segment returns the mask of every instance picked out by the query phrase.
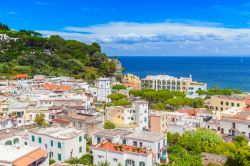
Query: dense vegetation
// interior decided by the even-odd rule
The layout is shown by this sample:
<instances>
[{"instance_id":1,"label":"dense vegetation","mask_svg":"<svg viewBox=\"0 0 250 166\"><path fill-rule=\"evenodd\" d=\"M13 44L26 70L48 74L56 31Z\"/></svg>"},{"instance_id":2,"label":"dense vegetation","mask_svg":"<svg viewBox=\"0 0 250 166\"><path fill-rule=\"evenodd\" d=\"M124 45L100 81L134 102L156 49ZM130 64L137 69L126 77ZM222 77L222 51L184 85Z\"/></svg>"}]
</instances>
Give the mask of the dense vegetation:
<instances>
[{"instance_id":1,"label":"dense vegetation","mask_svg":"<svg viewBox=\"0 0 250 166\"><path fill-rule=\"evenodd\" d=\"M176 166L182 165L197 166L202 165L201 156L201 152L205 152L215 154L226 156L228 158L225 165L230 166L236 165L239 166L245 166L250 165L250 149L247 144L247 140L243 136L239 136L235 138L235 140L231 143L225 143L221 137L211 130L199 129L196 131L186 131L183 135L175 134L168 133L168 151L170 162L168 165Z\"/></svg>"},{"instance_id":2,"label":"dense vegetation","mask_svg":"<svg viewBox=\"0 0 250 166\"><path fill-rule=\"evenodd\" d=\"M152 108L155 109L163 110L170 109L175 109L182 106L190 106L195 108L199 108L204 107L204 103L203 99L199 98L194 99L186 98L184 93L182 92L165 90L161 90L157 91L149 89L144 89L146 90L131 90L129 93L134 96L137 97L139 97L147 100Z\"/></svg>"},{"instance_id":3,"label":"dense vegetation","mask_svg":"<svg viewBox=\"0 0 250 166\"><path fill-rule=\"evenodd\" d=\"M42 37L42 35L36 32L23 30L17 31L12 30L7 26L3 24L0 24L0 34L7 34L9 37L18 38L18 40L0 41L0 75L10 76L21 73L26 73L31 76L36 74L40 74L58 76L71 76L88 80L94 80L98 76L107 76L112 75L115 71L115 63L109 60L105 54L101 52L101 48L97 43L93 43L89 45L73 40L65 40L59 36Z\"/></svg>"},{"instance_id":4,"label":"dense vegetation","mask_svg":"<svg viewBox=\"0 0 250 166\"><path fill-rule=\"evenodd\" d=\"M218 87L214 88L211 88L207 90L209 91L199 90L196 92L200 95L207 95L211 96L216 95L230 95L234 93L236 94L240 94L243 93L239 90L235 89L221 89Z\"/></svg>"},{"instance_id":5,"label":"dense vegetation","mask_svg":"<svg viewBox=\"0 0 250 166\"><path fill-rule=\"evenodd\" d=\"M109 121L107 121L105 122L103 127L105 128L103 129L110 129L108 130L112 129L115 129L116 127L116 126L113 122Z\"/></svg>"},{"instance_id":6,"label":"dense vegetation","mask_svg":"<svg viewBox=\"0 0 250 166\"><path fill-rule=\"evenodd\" d=\"M126 95L119 93L115 93L111 94L107 97L110 98L112 102L108 104L110 105L108 106L118 106L131 105L132 103L128 98Z\"/></svg>"}]
</instances>

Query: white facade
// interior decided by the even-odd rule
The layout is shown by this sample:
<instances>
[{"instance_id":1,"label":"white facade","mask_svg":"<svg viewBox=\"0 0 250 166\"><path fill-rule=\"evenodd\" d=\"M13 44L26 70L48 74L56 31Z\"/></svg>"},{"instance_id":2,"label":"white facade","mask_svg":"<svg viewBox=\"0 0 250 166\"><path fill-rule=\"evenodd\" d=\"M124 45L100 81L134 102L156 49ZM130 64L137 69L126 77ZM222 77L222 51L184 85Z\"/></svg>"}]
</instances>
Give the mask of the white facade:
<instances>
[{"instance_id":1,"label":"white facade","mask_svg":"<svg viewBox=\"0 0 250 166\"><path fill-rule=\"evenodd\" d=\"M147 130L149 127L149 116L148 103L145 101L134 101L133 104L136 112L136 116L135 119L137 119L137 123L140 131L145 130Z\"/></svg>"},{"instance_id":2,"label":"white facade","mask_svg":"<svg viewBox=\"0 0 250 166\"><path fill-rule=\"evenodd\" d=\"M200 96L197 92L198 90L202 90L207 91L207 84L195 82L191 82L188 88L186 97L191 98L196 98L198 97L205 98L205 95Z\"/></svg>"},{"instance_id":3,"label":"white facade","mask_svg":"<svg viewBox=\"0 0 250 166\"><path fill-rule=\"evenodd\" d=\"M84 133L81 131L76 130L72 128L54 127L49 127L51 128L37 129L39 130L29 132L28 137L28 145L33 146L40 147L48 152L49 156L50 159L54 159L57 162L61 163L66 160L72 157L76 157L79 158L86 153L86 142L84 138Z\"/></svg>"},{"instance_id":4,"label":"white facade","mask_svg":"<svg viewBox=\"0 0 250 166\"><path fill-rule=\"evenodd\" d=\"M159 163L161 159L168 160L167 158L166 149L167 143L167 139L165 135L161 133L159 133L144 131L139 132L130 130L120 129L114 129L112 130L104 130L94 133L92 137L92 145L96 145L105 139L110 141L111 142L116 142L120 144L124 144L132 146L145 148L148 150L152 150L152 151L156 156L156 162Z\"/></svg>"},{"instance_id":5,"label":"white facade","mask_svg":"<svg viewBox=\"0 0 250 166\"><path fill-rule=\"evenodd\" d=\"M100 102L106 102L106 103L110 101L110 99L108 99L108 95L112 94L111 93L111 79L109 78L98 78L96 84L97 92L96 96L97 94L97 101Z\"/></svg>"},{"instance_id":6,"label":"white facade","mask_svg":"<svg viewBox=\"0 0 250 166\"><path fill-rule=\"evenodd\" d=\"M233 118L222 118L219 122L220 131L222 134L234 136L240 135L242 134L249 139L250 139L250 120L244 120Z\"/></svg>"},{"instance_id":7,"label":"white facade","mask_svg":"<svg viewBox=\"0 0 250 166\"><path fill-rule=\"evenodd\" d=\"M123 152L117 150L111 149L105 149L97 146L92 146L93 156L93 163L94 165L98 165L100 163L105 163L106 160L110 165L111 166L117 166L120 164L124 166L134 166L132 165L139 166L151 166L155 165L155 155L150 151L149 151L145 153L140 153L128 151L125 150L125 148Z\"/></svg>"}]
</instances>

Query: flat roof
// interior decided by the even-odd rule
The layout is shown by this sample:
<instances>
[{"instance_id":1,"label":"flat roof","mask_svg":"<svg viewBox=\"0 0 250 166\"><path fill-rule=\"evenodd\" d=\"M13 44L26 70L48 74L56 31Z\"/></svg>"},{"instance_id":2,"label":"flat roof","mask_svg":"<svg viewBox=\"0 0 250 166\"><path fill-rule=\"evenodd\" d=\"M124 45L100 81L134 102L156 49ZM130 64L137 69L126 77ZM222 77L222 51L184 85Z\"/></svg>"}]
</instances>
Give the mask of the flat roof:
<instances>
[{"instance_id":1,"label":"flat roof","mask_svg":"<svg viewBox=\"0 0 250 166\"><path fill-rule=\"evenodd\" d=\"M154 132L144 131L140 131L142 132L135 132L124 137L133 139L138 140L140 140L152 142L158 141L162 139L162 138L166 136L162 133Z\"/></svg>"},{"instance_id":2,"label":"flat roof","mask_svg":"<svg viewBox=\"0 0 250 166\"><path fill-rule=\"evenodd\" d=\"M84 131L80 131L73 128L63 127L51 127L47 128L44 128L36 129L29 132L34 133L40 135L44 135L55 138L60 139L70 139L80 135Z\"/></svg>"},{"instance_id":3,"label":"flat roof","mask_svg":"<svg viewBox=\"0 0 250 166\"><path fill-rule=\"evenodd\" d=\"M19 160L23 158L24 156L28 157L33 152L39 153L40 154L40 150L42 149L36 147L26 146L14 146L4 145L0 145L0 161L10 162L14 162ZM41 154L42 155L46 153L45 150L43 154ZM39 152L38 151L39 149Z\"/></svg>"},{"instance_id":4,"label":"flat roof","mask_svg":"<svg viewBox=\"0 0 250 166\"><path fill-rule=\"evenodd\" d=\"M109 137L113 137L118 136L118 135L123 137L128 135L134 132L125 129L117 128L115 129L110 129L112 130L105 129L98 131L95 133L93 134L96 135L100 135Z\"/></svg>"},{"instance_id":5,"label":"flat roof","mask_svg":"<svg viewBox=\"0 0 250 166\"><path fill-rule=\"evenodd\" d=\"M14 128L10 128L8 129L0 130L0 140L2 140L16 136L26 135L28 133L20 129Z\"/></svg>"},{"instance_id":6,"label":"flat roof","mask_svg":"<svg viewBox=\"0 0 250 166\"><path fill-rule=\"evenodd\" d=\"M128 138L136 140L141 140L145 141L152 142L158 141L164 137L165 137L165 135L161 133L145 131L141 131L139 132L126 129L118 128L110 130L104 129L93 134L96 135L97 135L109 137L114 137L119 136L123 138Z\"/></svg>"}]
</instances>

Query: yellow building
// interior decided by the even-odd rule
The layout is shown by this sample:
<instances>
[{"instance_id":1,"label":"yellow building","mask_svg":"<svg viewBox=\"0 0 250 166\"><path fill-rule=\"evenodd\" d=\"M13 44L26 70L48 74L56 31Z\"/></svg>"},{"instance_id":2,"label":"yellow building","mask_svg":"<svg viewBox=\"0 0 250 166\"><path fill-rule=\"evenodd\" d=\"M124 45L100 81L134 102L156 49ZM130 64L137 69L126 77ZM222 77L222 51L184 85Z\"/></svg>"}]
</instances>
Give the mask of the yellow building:
<instances>
[{"instance_id":1,"label":"yellow building","mask_svg":"<svg viewBox=\"0 0 250 166\"><path fill-rule=\"evenodd\" d=\"M137 89L141 89L140 88L141 81L140 78L135 75L131 74L126 74L125 76L124 74L122 81L124 85L125 86L129 88Z\"/></svg>"},{"instance_id":2,"label":"yellow building","mask_svg":"<svg viewBox=\"0 0 250 166\"><path fill-rule=\"evenodd\" d=\"M230 96L211 96L211 98L206 100L205 104L208 109L215 111L223 111L233 107L245 108L246 106L245 102L242 98L238 98Z\"/></svg>"}]
</instances>

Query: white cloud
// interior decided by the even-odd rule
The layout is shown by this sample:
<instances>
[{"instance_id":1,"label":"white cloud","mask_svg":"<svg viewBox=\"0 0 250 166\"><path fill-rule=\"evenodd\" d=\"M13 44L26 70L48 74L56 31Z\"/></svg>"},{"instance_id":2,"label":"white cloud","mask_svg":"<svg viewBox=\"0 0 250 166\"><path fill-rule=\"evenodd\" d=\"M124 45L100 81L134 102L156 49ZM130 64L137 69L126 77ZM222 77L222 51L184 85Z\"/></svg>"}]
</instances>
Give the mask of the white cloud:
<instances>
[{"instance_id":1,"label":"white cloud","mask_svg":"<svg viewBox=\"0 0 250 166\"><path fill-rule=\"evenodd\" d=\"M108 24L95 25L86 27L68 27L64 28L64 31L43 31L45 30L38 31L44 34L56 34L64 37L68 39L74 39L89 43L96 41L99 42L107 53L121 55L127 54L132 55L207 55L248 55L250 51L249 44L250 46L250 29L243 29L225 28L220 24L203 24L194 22L184 23L177 23L166 21L168 22L152 23L117 22L106 23Z\"/></svg>"}]
</instances>

